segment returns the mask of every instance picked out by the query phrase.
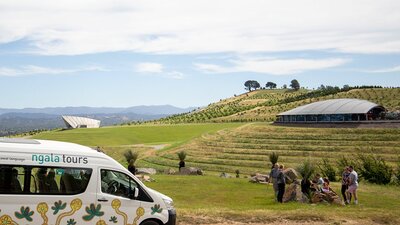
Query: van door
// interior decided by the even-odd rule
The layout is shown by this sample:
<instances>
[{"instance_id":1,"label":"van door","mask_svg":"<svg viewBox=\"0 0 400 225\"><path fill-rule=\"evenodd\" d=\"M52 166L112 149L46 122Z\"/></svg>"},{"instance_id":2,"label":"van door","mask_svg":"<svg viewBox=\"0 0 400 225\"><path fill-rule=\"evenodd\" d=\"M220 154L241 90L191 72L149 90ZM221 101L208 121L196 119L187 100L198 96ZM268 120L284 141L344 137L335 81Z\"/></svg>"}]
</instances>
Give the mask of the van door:
<instances>
[{"instance_id":1,"label":"van door","mask_svg":"<svg viewBox=\"0 0 400 225\"><path fill-rule=\"evenodd\" d=\"M0 203L3 222L6 218L16 224L66 224L83 223L82 219L86 214L85 207L96 201L95 190L90 187L95 184L98 179L91 179L92 172L91 168L58 167L44 166L14 165L0 165Z\"/></svg>"},{"instance_id":2,"label":"van door","mask_svg":"<svg viewBox=\"0 0 400 225\"><path fill-rule=\"evenodd\" d=\"M133 179L124 172L105 168L100 168L99 186L97 196L97 200L98 204L96 208L104 209L104 211L98 213L102 214L102 219L106 222L112 224L112 223L119 224L139 224L139 222L143 220L144 210L141 206L141 202L135 199L138 193L138 185L133 180Z\"/></svg>"}]
</instances>

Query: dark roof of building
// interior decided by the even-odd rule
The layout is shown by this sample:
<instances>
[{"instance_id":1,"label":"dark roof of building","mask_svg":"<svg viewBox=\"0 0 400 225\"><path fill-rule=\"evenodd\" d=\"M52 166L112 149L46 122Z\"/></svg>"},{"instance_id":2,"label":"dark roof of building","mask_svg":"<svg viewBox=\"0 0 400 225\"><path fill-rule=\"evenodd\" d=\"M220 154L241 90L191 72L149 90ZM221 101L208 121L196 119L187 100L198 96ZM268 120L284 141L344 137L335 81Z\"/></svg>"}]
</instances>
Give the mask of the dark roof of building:
<instances>
[{"instance_id":1,"label":"dark roof of building","mask_svg":"<svg viewBox=\"0 0 400 225\"><path fill-rule=\"evenodd\" d=\"M376 107L384 108L382 106L366 100L354 99L332 99L330 100L321 101L301 106L285 112L278 114L279 116L288 115L310 115L331 114L364 114L368 112L372 109Z\"/></svg>"}]
</instances>

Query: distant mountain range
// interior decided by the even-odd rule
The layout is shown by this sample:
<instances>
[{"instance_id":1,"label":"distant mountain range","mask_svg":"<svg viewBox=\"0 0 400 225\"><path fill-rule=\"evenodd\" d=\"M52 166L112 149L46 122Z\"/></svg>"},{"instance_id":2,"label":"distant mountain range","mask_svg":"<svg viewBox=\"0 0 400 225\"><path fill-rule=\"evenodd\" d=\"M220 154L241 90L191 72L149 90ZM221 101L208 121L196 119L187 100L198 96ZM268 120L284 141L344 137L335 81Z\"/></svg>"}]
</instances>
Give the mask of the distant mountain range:
<instances>
[{"instance_id":1,"label":"distant mountain range","mask_svg":"<svg viewBox=\"0 0 400 225\"><path fill-rule=\"evenodd\" d=\"M196 107L182 108L169 105L158 105L154 106L137 106L124 108L102 107L58 107L36 108L13 109L5 108L0 108L0 136L14 134L41 129L51 129L65 127L63 120L61 119L61 115L70 115L81 116L101 120L101 125L104 126L119 124L131 121L144 121L162 118L174 114L189 112L197 108Z\"/></svg>"}]
</instances>

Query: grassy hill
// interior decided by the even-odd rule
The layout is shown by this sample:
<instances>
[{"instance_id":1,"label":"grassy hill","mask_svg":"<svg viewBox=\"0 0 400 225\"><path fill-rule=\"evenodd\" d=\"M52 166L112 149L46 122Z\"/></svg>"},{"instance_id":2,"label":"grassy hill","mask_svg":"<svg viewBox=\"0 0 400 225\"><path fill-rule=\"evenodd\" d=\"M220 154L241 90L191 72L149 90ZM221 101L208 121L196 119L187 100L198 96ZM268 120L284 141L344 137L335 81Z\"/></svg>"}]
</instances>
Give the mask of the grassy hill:
<instances>
[{"instance_id":1,"label":"grassy hill","mask_svg":"<svg viewBox=\"0 0 400 225\"><path fill-rule=\"evenodd\" d=\"M400 88L364 88L358 89L332 91L310 91L302 89L298 91L293 91L288 89L266 90L258 90L254 91L230 98L211 104L205 108L189 113L176 115L155 121L157 123L168 123L172 124L179 123L220 122L243 122L266 121L274 121L277 114L302 105L323 100L341 98L354 98L368 100L384 106L390 111L400 110Z\"/></svg>"},{"instance_id":2,"label":"grassy hill","mask_svg":"<svg viewBox=\"0 0 400 225\"><path fill-rule=\"evenodd\" d=\"M176 148L160 152L153 156L143 159L149 165L160 168L173 167L177 164L176 152L183 150L187 152L187 165L201 168L208 171L233 173L237 169L246 174L258 172L267 172L270 167L268 157L273 151L280 155L279 161L287 166L296 168L299 164L308 159L318 164L325 158L334 164L343 156L351 158L358 154L378 154L390 163L395 164L400 154L400 129L366 129L348 128L344 129L330 128L314 128L282 127L271 125L267 123L254 123L208 135L204 135Z\"/></svg>"},{"instance_id":3,"label":"grassy hill","mask_svg":"<svg viewBox=\"0 0 400 225\"><path fill-rule=\"evenodd\" d=\"M81 129L40 133L31 138L65 141L91 146L100 146L109 155L126 166L123 154L128 149L140 152L137 167L152 167L158 169L177 168L178 164L177 152L183 150L187 152L186 165L202 168L205 172L206 176L180 176L158 175L154 176L157 182L145 184L174 198L179 214L178 218L179 224L277 224L399 224L398 212L399 202L399 186L391 185L380 186L361 181L359 190L360 205L343 207L327 205L302 204L296 203L280 204L274 203L272 187L250 183L243 177L256 172L268 173L270 166L268 157L271 152L276 152L280 155L279 162L295 168L306 159L318 164L324 159L328 159L333 165L343 156L353 159L356 154L379 154L393 167L400 157L400 129L383 129L285 127L275 126L268 122L226 123L226 121L272 121L277 113L311 102L333 98L358 98L365 99L381 104L390 110L400 110L400 89L355 89L328 95L322 95L304 90L293 92L282 90L260 90L223 100L204 109L188 114L179 115L156 122L163 124L107 127L96 129ZM241 179L223 179L216 176L222 172L234 173L238 169L241 173ZM337 193L340 189L340 183L334 182L331 186ZM183 123L187 124L168 124L167 123Z\"/></svg>"}]
</instances>

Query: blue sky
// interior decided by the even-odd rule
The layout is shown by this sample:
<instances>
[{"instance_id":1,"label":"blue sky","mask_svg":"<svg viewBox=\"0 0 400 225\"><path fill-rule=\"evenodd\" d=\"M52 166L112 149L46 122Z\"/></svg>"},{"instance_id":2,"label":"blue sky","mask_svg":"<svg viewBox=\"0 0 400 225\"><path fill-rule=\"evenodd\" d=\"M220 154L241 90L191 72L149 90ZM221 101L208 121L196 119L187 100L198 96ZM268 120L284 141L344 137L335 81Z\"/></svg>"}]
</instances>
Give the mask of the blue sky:
<instances>
[{"instance_id":1,"label":"blue sky","mask_svg":"<svg viewBox=\"0 0 400 225\"><path fill-rule=\"evenodd\" d=\"M367 85L400 86L400 2L393 0L374 1L370 0L339 1L313 0L293 0L271 1L251 0L245 1L175 0L163 1L159 0L93 1L39 1L0 1L0 108L11 108L70 106L124 106L169 104L182 107L206 105L220 99L244 92L243 82L250 79L257 80L263 85L270 80L281 86L296 78L304 87L315 88L321 84L330 85Z\"/></svg>"}]
</instances>

